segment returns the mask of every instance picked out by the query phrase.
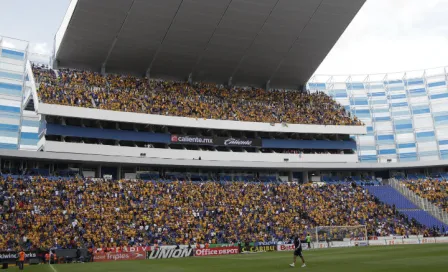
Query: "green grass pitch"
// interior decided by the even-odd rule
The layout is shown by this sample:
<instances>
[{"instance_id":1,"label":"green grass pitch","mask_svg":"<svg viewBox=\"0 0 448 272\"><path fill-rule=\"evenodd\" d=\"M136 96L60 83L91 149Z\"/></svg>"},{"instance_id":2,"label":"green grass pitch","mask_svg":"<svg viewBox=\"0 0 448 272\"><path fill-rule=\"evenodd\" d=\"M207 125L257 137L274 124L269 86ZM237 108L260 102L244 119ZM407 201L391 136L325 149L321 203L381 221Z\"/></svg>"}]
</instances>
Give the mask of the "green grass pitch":
<instances>
[{"instance_id":1,"label":"green grass pitch","mask_svg":"<svg viewBox=\"0 0 448 272\"><path fill-rule=\"evenodd\" d=\"M322 271L341 272L394 271L419 272L448 271L448 244L436 244L434 245L415 245L379 247L340 248L303 251L308 266L302 269L299 264L299 258L295 268L288 267L292 260L292 252L278 252L206 257L196 257L177 259L164 259L137 261L122 261L103 263L70 264L48 265L25 266L25 271L46 272L73 272L77 271L94 272L116 272L120 271L133 272L147 271L162 272L244 272L296 271ZM10 271L18 268L9 268Z\"/></svg>"}]
</instances>

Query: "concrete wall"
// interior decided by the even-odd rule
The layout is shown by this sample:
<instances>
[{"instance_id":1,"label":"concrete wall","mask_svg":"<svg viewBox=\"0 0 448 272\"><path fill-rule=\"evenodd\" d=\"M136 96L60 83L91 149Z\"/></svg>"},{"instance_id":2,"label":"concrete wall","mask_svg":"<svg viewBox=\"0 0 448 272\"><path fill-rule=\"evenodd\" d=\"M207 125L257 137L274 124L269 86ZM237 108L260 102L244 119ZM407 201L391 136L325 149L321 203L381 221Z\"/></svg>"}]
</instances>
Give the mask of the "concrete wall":
<instances>
[{"instance_id":1,"label":"concrete wall","mask_svg":"<svg viewBox=\"0 0 448 272\"><path fill-rule=\"evenodd\" d=\"M231 121L225 120L199 119L183 117L164 116L160 115L147 114L123 112L103 110L88 108L74 107L39 103L38 110L39 114L89 119L146 124L197 128L220 129L248 131L283 132L330 134L338 134L359 135L367 133L365 126L334 126L312 125L288 124L286 127L281 124L272 125L268 123Z\"/></svg>"},{"instance_id":2,"label":"concrete wall","mask_svg":"<svg viewBox=\"0 0 448 272\"><path fill-rule=\"evenodd\" d=\"M252 153L234 152L218 152L208 151L180 150L147 148L112 146L90 144L70 143L50 141L46 141L45 148L45 152L70 153L92 155L119 156L128 157L141 157L140 154L145 153L147 158L173 159L178 160L189 160L201 158L204 161L231 161L254 162L274 162L279 163L284 162L285 164L290 163L308 163L312 162L317 163L342 163L357 162L357 155L323 154L305 154L301 155L295 154Z\"/></svg>"}]
</instances>

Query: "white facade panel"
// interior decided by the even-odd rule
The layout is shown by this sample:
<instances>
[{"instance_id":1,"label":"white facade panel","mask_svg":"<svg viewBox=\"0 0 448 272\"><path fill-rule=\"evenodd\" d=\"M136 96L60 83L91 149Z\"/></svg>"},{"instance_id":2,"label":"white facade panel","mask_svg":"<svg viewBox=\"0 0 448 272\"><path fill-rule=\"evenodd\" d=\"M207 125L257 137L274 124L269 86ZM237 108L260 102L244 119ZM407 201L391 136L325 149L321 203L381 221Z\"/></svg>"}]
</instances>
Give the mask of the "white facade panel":
<instances>
[{"instance_id":1,"label":"white facade panel","mask_svg":"<svg viewBox=\"0 0 448 272\"><path fill-rule=\"evenodd\" d=\"M417 149L415 148L400 148L402 149L398 149L398 153L402 154L409 153L413 153L417 152Z\"/></svg>"},{"instance_id":2,"label":"white facade panel","mask_svg":"<svg viewBox=\"0 0 448 272\"><path fill-rule=\"evenodd\" d=\"M422 142L424 143L419 143L417 144L419 152L430 151L436 151L437 149L437 143L435 142Z\"/></svg>"},{"instance_id":3,"label":"white facade panel","mask_svg":"<svg viewBox=\"0 0 448 272\"><path fill-rule=\"evenodd\" d=\"M373 136L359 136L359 145L364 146L374 146L375 144L375 137Z\"/></svg>"},{"instance_id":4,"label":"white facade panel","mask_svg":"<svg viewBox=\"0 0 448 272\"><path fill-rule=\"evenodd\" d=\"M8 137L0 137L0 143L9 144L17 144L18 142L18 138Z\"/></svg>"},{"instance_id":5,"label":"white facade panel","mask_svg":"<svg viewBox=\"0 0 448 272\"><path fill-rule=\"evenodd\" d=\"M359 151L359 154L362 156L370 156L375 155L378 153L374 150L363 150Z\"/></svg>"},{"instance_id":6,"label":"white facade panel","mask_svg":"<svg viewBox=\"0 0 448 272\"><path fill-rule=\"evenodd\" d=\"M414 105L417 104L429 103L428 102L429 100L427 96L422 96L418 97L411 97L409 98L409 102Z\"/></svg>"},{"instance_id":7,"label":"white facade panel","mask_svg":"<svg viewBox=\"0 0 448 272\"><path fill-rule=\"evenodd\" d=\"M440 128L437 128L436 131L437 136L439 140L441 140L448 139L448 127L444 127Z\"/></svg>"},{"instance_id":8,"label":"white facade panel","mask_svg":"<svg viewBox=\"0 0 448 272\"><path fill-rule=\"evenodd\" d=\"M439 157L437 156L421 156L420 159L422 161L435 161L439 160Z\"/></svg>"},{"instance_id":9,"label":"white facade panel","mask_svg":"<svg viewBox=\"0 0 448 272\"><path fill-rule=\"evenodd\" d=\"M415 142L415 137L414 133L405 133L403 134L398 134L396 135L396 139L397 143L404 143Z\"/></svg>"},{"instance_id":10,"label":"white facade panel","mask_svg":"<svg viewBox=\"0 0 448 272\"><path fill-rule=\"evenodd\" d=\"M21 132L32 133L38 133L39 128L37 127L35 127L23 126L21 130Z\"/></svg>"},{"instance_id":11,"label":"white facade panel","mask_svg":"<svg viewBox=\"0 0 448 272\"><path fill-rule=\"evenodd\" d=\"M415 116L413 117L414 121L414 128L418 130L418 129L425 128L429 128L434 127L433 122L433 120L431 116Z\"/></svg>"},{"instance_id":12,"label":"white facade panel","mask_svg":"<svg viewBox=\"0 0 448 272\"><path fill-rule=\"evenodd\" d=\"M375 129L378 131L392 131L393 129L393 127L392 122L375 122Z\"/></svg>"}]
</instances>

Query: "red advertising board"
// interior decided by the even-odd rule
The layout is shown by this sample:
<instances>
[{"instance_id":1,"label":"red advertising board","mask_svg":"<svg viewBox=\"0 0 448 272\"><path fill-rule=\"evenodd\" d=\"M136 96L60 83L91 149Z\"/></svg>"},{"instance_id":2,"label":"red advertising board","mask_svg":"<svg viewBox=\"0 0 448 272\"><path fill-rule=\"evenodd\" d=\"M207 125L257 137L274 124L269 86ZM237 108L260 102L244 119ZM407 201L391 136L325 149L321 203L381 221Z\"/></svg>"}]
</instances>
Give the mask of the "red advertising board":
<instances>
[{"instance_id":1,"label":"red advertising board","mask_svg":"<svg viewBox=\"0 0 448 272\"><path fill-rule=\"evenodd\" d=\"M207 256L222 255L239 254L239 248L237 247L215 247L217 248L201 249L195 249L195 255L193 256Z\"/></svg>"},{"instance_id":2,"label":"red advertising board","mask_svg":"<svg viewBox=\"0 0 448 272\"><path fill-rule=\"evenodd\" d=\"M123 252L119 253L115 252L102 252L94 253L94 262L108 262L113 261L134 260L142 260L146 259L146 252L142 251L139 251L135 252Z\"/></svg>"}]
</instances>

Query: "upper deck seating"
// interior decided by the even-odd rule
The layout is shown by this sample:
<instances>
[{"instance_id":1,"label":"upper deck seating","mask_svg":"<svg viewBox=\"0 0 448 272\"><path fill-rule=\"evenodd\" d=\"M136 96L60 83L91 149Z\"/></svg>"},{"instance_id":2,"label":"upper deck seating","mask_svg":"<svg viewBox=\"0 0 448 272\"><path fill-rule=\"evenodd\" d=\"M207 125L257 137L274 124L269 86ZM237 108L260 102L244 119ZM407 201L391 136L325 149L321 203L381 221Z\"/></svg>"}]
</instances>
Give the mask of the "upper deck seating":
<instances>
[{"instance_id":1,"label":"upper deck seating","mask_svg":"<svg viewBox=\"0 0 448 272\"><path fill-rule=\"evenodd\" d=\"M66 69L55 71L33 65L34 76L38 84L38 95L41 102L46 103L118 111L199 118L274 123L333 125L363 125L356 117L351 118L342 106L325 94L320 92L312 93L295 91L275 90L268 91L260 88L242 87L227 88L216 84L179 82L158 80L149 80L132 76L113 74L103 75L94 72Z\"/></svg>"}]
</instances>

